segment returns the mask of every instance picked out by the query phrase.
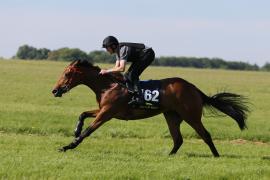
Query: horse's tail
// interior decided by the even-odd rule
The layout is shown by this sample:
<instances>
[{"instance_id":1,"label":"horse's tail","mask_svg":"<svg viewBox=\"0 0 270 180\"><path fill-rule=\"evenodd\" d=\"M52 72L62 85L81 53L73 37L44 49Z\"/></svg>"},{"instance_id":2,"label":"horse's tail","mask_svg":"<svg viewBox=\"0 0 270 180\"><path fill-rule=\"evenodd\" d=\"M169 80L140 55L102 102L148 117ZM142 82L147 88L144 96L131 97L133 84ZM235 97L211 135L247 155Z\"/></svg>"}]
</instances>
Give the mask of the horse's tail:
<instances>
[{"instance_id":1,"label":"horse's tail","mask_svg":"<svg viewBox=\"0 0 270 180\"><path fill-rule=\"evenodd\" d=\"M204 93L200 91L203 101L203 105L207 107L207 108L211 108L214 107L225 114L229 116L236 121L241 130L243 130L248 127L246 125L247 113L249 112L249 108L247 105L247 98L243 96L236 94L225 92L216 94L212 96L208 96L204 94Z\"/></svg>"}]
</instances>

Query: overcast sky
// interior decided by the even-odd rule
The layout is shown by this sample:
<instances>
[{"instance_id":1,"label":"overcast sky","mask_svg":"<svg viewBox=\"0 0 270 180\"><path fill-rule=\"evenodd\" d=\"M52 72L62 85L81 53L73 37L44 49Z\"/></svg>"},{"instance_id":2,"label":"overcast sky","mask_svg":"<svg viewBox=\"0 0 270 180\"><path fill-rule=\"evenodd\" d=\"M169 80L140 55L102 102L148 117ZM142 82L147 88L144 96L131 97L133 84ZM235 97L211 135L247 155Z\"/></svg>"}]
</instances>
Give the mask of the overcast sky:
<instances>
[{"instance_id":1,"label":"overcast sky","mask_svg":"<svg viewBox=\"0 0 270 180\"><path fill-rule=\"evenodd\" d=\"M0 56L9 58L15 54L19 46L26 44L39 48L57 49L62 47L79 48L87 52L101 49L102 40L108 35L114 35L121 41L142 42L149 46L153 47L157 56L176 56L217 57L229 60L248 62L252 64L264 65L266 62L270 62L270 0L166 0L91 0L5 0L0 0Z\"/></svg>"}]
</instances>

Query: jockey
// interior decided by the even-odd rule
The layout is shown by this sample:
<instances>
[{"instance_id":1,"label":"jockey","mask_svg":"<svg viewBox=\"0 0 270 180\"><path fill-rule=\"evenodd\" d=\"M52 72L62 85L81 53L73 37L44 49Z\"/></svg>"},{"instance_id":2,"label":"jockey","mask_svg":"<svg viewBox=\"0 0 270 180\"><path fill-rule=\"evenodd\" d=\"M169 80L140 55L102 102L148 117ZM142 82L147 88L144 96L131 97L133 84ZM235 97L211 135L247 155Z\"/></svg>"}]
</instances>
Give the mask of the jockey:
<instances>
[{"instance_id":1,"label":"jockey","mask_svg":"<svg viewBox=\"0 0 270 180\"><path fill-rule=\"evenodd\" d=\"M130 62L132 63L128 70L124 75L127 85L128 89L135 94L135 98L128 104L143 104L144 102L141 90L139 86L139 77L144 70L152 63L155 58L155 54L152 48L148 47L143 44L135 43L118 42L116 38L112 36L108 36L103 40L103 44L102 47L107 49L105 50L111 54L116 54L116 62L114 67L110 69L106 70L107 69L102 69L100 72L102 75L107 73L116 72L124 72L125 70L126 62Z\"/></svg>"}]
</instances>

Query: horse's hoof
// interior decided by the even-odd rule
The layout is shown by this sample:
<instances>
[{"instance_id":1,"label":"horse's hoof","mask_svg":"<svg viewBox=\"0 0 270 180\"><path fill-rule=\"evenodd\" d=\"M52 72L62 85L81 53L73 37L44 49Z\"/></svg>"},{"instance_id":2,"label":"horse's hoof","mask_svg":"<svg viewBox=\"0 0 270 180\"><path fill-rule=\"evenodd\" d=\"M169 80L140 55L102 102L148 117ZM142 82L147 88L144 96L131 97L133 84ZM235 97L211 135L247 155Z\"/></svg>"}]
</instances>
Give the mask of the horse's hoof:
<instances>
[{"instance_id":1,"label":"horse's hoof","mask_svg":"<svg viewBox=\"0 0 270 180\"><path fill-rule=\"evenodd\" d=\"M66 152L67 149L64 147L60 148L59 147L58 152Z\"/></svg>"}]
</instances>

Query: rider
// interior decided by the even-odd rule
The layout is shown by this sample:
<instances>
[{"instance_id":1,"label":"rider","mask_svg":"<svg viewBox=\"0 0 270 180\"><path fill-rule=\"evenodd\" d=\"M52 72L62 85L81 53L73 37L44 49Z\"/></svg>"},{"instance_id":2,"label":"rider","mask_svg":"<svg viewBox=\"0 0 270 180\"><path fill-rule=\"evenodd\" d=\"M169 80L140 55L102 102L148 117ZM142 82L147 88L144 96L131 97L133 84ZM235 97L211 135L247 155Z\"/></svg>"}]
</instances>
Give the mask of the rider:
<instances>
[{"instance_id":1,"label":"rider","mask_svg":"<svg viewBox=\"0 0 270 180\"><path fill-rule=\"evenodd\" d=\"M137 43L118 42L117 38L113 36L108 36L103 40L103 44L102 47L107 49L106 50L111 54L116 54L116 62L114 67L110 69L106 70L107 69L102 69L99 74L104 74L114 72L124 72L125 70L126 62L132 62L132 63L128 70L124 75L124 76L126 80L128 89L135 94L136 98L132 100L129 104L133 104L134 103L139 104L143 104L144 102L143 98L142 97L142 93L139 86L139 77L144 70L150 65L155 58L155 54L152 48L148 47L143 44Z\"/></svg>"}]
</instances>

